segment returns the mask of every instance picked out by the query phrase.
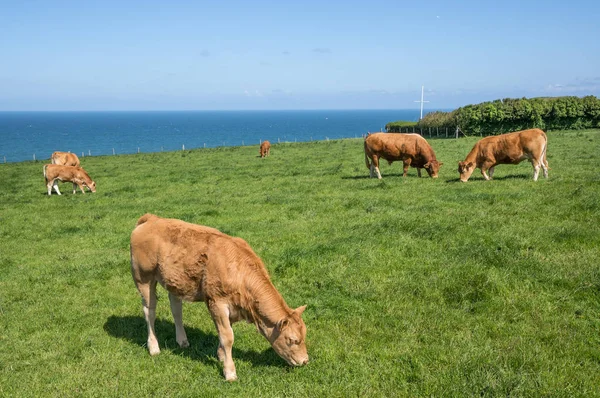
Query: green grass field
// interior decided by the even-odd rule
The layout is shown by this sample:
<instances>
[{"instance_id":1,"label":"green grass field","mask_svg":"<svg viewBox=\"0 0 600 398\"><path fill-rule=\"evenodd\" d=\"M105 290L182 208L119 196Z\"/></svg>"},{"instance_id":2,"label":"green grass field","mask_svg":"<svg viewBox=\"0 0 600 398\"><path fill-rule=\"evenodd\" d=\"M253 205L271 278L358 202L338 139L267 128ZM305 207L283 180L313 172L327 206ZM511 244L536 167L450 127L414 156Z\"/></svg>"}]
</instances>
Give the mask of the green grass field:
<instances>
[{"instance_id":1,"label":"green grass field","mask_svg":"<svg viewBox=\"0 0 600 398\"><path fill-rule=\"evenodd\" d=\"M258 146L208 149L164 153L82 158L82 165L97 183L97 194L71 194L71 184L61 184L62 196L47 196L42 174L43 161L0 165L0 396L175 396L305 397L370 396L600 396L600 131L567 131L548 133L550 178L533 182L531 164L497 166L494 181L483 181L478 169L468 183L459 183L456 169L477 139L429 140L443 164L439 179L417 178L415 168L403 180L401 163L381 165L383 180L369 179L360 139L273 145L270 158L258 159ZM290 307L308 304L305 314L310 364L301 368L289 368L251 324L236 323L233 355L240 381L225 383L216 354L218 336L203 303L184 304L184 319L191 348L178 349L166 291L159 287L157 332L162 354L150 358L145 346L147 334L139 295L132 281L129 268L129 236L138 218L146 212L210 226L246 239L266 264L275 285Z\"/></svg>"}]
</instances>

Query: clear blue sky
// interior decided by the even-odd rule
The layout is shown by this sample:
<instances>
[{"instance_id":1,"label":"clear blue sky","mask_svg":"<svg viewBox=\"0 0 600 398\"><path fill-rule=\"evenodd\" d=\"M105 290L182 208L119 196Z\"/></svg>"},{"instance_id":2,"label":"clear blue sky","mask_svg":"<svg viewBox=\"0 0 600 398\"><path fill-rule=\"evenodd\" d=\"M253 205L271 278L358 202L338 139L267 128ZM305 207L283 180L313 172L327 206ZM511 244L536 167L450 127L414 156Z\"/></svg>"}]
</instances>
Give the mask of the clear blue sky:
<instances>
[{"instance_id":1,"label":"clear blue sky","mask_svg":"<svg viewBox=\"0 0 600 398\"><path fill-rule=\"evenodd\" d=\"M0 110L132 110L245 109L380 109L417 108L421 85L425 85L426 108L451 108L497 98L600 94L600 1L504 0L500 2L476 1L357 1L307 0L290 2L257 0L249 1L62 1L0 0Z\"/></svg>"}]
</instances>

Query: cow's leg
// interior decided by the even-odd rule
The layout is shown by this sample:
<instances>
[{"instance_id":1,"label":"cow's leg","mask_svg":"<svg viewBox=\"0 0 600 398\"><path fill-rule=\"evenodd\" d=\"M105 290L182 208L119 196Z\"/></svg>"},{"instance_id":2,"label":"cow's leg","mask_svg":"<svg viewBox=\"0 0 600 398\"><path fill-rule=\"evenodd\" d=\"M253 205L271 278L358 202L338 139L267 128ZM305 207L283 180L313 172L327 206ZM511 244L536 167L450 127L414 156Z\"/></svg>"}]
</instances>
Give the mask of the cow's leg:
<instances>
[{"instance_id":1,"label":"cow's leg","mask_svg":"<svg viewBox=\"0 0 600 398\"><path fill-rule=\"evenodd\" d=\"M374 169L378 179L382 179L381 174L379 168L379 158L377 155L373 155L372 160L372 167L374 164Z\"/></svg>"},{"instance_id":2,"label":"cow's leg","mask_svg":"<svg viewBox=\"0 0 600 398\"><path fill-rule=\"evenodd\" d=\"M73 183L73 194L76 194L77 186L77 185L74 181Z\"/></svg>"},{"instance_id":3,"label":"cow's leg","mask_svg":"<svg viewBox=\"0 0 600 398\"><path fill-rule=\"evenodd\" d=\"M223 365L223 373L227 381L235 381L237 378L235 366L232 357L232 347L234 340L234 336L229 317L229 311L227 304L210 301L207 305L217 329L219 340L219 346L216 354Z\"/></svg>"},{"instance_id":4,"label":"cow's leg","mask_svg":"<svg viewBox=\"0 0 600 398\"><path fill-rule=\"evenodd\" d=\"M411 159L409 158L403 160L403 177L406 177L407 175L408 170L411 163Z\"/></svg>"},{"instance_id":5,"label":"cow's leg","mask_svg":"<svg viewBox=\"0 0 600 398\"><path fill-rule=\"evenodd\" d=\"M488 175L487 172L491 167L493 167L491 163L483 163L480 168L481 169L481 173L485 179L489 181L491 179Z\"/></svg>"},{"instance_id":6,"label":"cow's leg","mask_svg":"<svg viewBox=\"0 0 600 398\"><path fill-rule=\"evenodd\" d=\"M147 283L142 283L136 282L139 291L142 297L143 312L147 323L148 333L147 345L150 355L156 355L160 353L159 345L156 337L155 330L156 308L157 299L156 292L156 281L151 281Z\"/></svg>"},{"instance_id":7,"label":"cow's leg","mask_svg":"<svg viewBox=\"0 0 600 398\"><path fill-rule=\"evenodd\" d=\"M373 178L375 176L375 172L374 171L375 167L373 163L371 163L370 168L370 178Z\"/></svg>"},{"instance_id":8,"label":"cow's leg","mask_svg":"<svg viewBox=\"0 0 600 398\"><path fill-rule=\"evenodd\" d=\"M176 338L177 342L181 348L189 347L189 343L186 334L183 324L182 319L182 303L181 299L169 292L170 307L174 320L176 332Z\"/></svg>"},{"instance_id":9,"label":"cow's leg","mask_svg":"<svg viewBox=\"0 0 600 398\"><path fill-rule=\"evenodd\" d=\"M58 180L54 180L52 184L53 184L53 187L55 191L58 195L62 195L61 194L58 187Z\"/></svg>"},{"instance_id":10,"label":"cow's leg","mask_svg":"<svg viewBox=\"0 0 600 398\"><path fill-rule=\"evenodd\" d=\"M421 168L417 168L417 173L419 178L421 178Z\"/></svg>"},{"instance_id":11,"label":"cow's leg","mask_svg":"<svg viewBox=\"0 0 600 398\"><path fill-rule=\"evenodd\" d=\"M534 163L532 160L533 169L534 167L533 181L537 181L538 179L540 167L540 164L538 163Z\"/></svg>"},{"instance_id":12,"label":"cow's leg","mask_svg":"<svg viewBox=\"0 0 600 398\"><path fill-rule=\"evenodd\" d=\"M51 194L53 183L52 181L47 181L46 186L47 184L47 190L49 197Z\"/></svg>"},{"instance_id":13,"label":"cow's leg","mask_svg":"<svg viewBox=\"0 0 600 398\"><path fill-rule=\"evenodd\" d=\"M495 166L493 166L489 168L489 176L491 180L493 177L494 172L495 168Z\"/></svg>"},{"instance_id":14,"label":"cow's leg","mask_svg":"<svg viewBox=\"0 0 600 398\"><path fill-rule=\"evenodd\" d=\"M84 188L83 184L79 183L76 185L78 185L82 193L85 194L85 186Z\"/></svg>"}]
</instances>

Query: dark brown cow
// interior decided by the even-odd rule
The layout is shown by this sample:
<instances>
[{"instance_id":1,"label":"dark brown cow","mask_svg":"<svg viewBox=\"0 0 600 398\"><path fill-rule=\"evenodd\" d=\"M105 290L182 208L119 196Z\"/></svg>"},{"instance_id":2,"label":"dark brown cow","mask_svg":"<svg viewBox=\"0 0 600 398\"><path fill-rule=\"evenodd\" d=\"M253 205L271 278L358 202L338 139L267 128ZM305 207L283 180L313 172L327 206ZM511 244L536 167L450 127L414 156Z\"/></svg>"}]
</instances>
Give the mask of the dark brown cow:
<instances>
[{"instance_id":1,"label":"dark brown cow","mask_svg":"<svg viewBox=\"0 0 600 398\"><path fill-rule=\"evenodd\" d=\"M53 164L69 166L80 166L80 161L76 154L68 152L61 152L57 151L52 153L51 159L51 163Z\"/></svg>"},{"instance_id":2,"label":"dark brown cow","mask_svg":"<svg viewBox=\"0 0 600 398\"><path fill-rule=\"evenodd\" d=\"M263 158L269 155L270 153L270 146L271 146L269 141L263 141L261 144L259 149L260 157Z\"/></svg>"},{"instance_id":3,"label":"dark brown cow","mask_svg":"<svg viewBox=\"0 0 600 398\"><path fill-rule=\"evenodd\" d=\"M67 182L73 182L73 194L75 194L78 186L85 195L84 187L86 187L93 192L96 192L96 184L82 167L66 166L52 164L48 164L43 167L44 176L49 196L53 187L58 195L61 195L58 186L58 181Z\"/></svg>"},{"instance_id":4,"label":"dark brown cow","mask_svg":"<svg viewBox=\"0 0 600 398\"><path fill-rule=\"evenodd\" d=\"M421 168L425 169L431 178L437 178L439 169L443 163L437 161L434 151L425 139L417 134L409 134L387 133L380 132L367 135L364 141L364 146L366 166L370 169L370 177L377 175L378 179L382 179L379 168L379 159L383 158L390 164L395 161L403 161L403 176L406 177L409 166L417 168L418 176L421 177Z\"/></svg>"},{"instance_id":5,"label":"dark brown cow","mask_svg":"<svg viewBox=\"0 0 600 398\"><path fill-rule=\"evenodd\" d=\"M220 343L217 352L226 380L232 381L237 378L235 366L232 357L233 332L231 324L240 320L245 320L256 325L259 332L269 341L276 353L292 366L301 366L309 361L305 342L306 328L301 316L306 306L290 309L272 283L265 267L261 260L244 240L229 236L213 228L189 223L174 219L165 219L147 213L139 219L131 235L131 268L134 281L142 297L143 308L148 328L147 346L151 355L159 354L160 350L154 328L157 301L156 286L158 281L168 292L176 331L176 340L181 348L189 346L182 320L182 301L205 301L217 329Z\"/></svg>"},{"instance_id":6,"label":"dark brown cow","mask_svg":"<svg viewBox=\"0 0 600 398\"><path fill-rule=\"evenodd\" d=\"M548 163L546 159L547 141L547 136L541 129L530 129L521 131L486 137L478 141L464 160L458 163L458 171L462 182L467 182L475 168L480 168L482 175L486 180L490 180L493 175L495 166L499 164L517 164L526 159L530 161L534 169L533 180L537 182L540 167L543 169L544 177L548 178ZM489 177L487 172L489 169Z\"/></svg>"}]
</instances>

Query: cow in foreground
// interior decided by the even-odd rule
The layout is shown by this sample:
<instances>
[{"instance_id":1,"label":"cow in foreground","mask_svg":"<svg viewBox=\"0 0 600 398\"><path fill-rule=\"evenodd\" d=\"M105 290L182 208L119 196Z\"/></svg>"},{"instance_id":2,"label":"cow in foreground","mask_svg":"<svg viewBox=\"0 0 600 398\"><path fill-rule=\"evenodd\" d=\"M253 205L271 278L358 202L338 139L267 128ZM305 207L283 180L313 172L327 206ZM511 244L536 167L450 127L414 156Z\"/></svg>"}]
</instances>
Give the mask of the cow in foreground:
<instances>
[{"instance_id":1,"label":"cow in foreground","mask_svg":"<svg viewBox=\"0 0 600 398\"><path fill-rule=\"evenodd\" d=\"M84 186L93 192L96 192L96 184L89 176L87 172L82 167L56 165L54 164L48 164L43 166L43 171L48 193L48 195L51 195L52 186L57 194L61 195L58 186L58 181L67 182L73 182L73 194L75 194L78 186L84 195L85 193Z\"/></svg>"},{"instance_id":2,"label":"cow in foreground","mask_svg":"<svg viewBox=\"0 0 600 398\"><path fill-rule=\"evenodd\" d=\"M517 164L526 159L530 161L534 169L533 180L537 181L540 168L543 168L544 178L548 178L548 163L546 159L547 141L546 133L539 129L530 129L521 131L486 137L477 142L464 160L458 163L458 171L462 182L467 182L475 168L480 168L482 175L486 180L490 180L494 173L495 166L499 164ZM487 173L489 169L489 177Z\"/></svg>"},{"instance_id":3,"label":"cow in foreground","mask_svg":"<svg viewBox=\"0 0 600 398\"><path fill-rule=\"evenodd\" d=\"M364 144L365 159L366 165L370 170L370 176L382 179L379 168L379 159L383 158L390 164L395 161L403 161L403 176L406 178L409 166L417 168L418 177L421 177L421 169L424 168L431 178L437 178L440 166L444 164L437 161L435 153L429 144L424 138L417 134L403 134L378 132L370 134L365 137Z\"/></svg>"},{"instance_id":4,"label":"cow in foreground","mask_svg":"<svg viewBox=\"0 0 600 398\"><path fill-rule=\"evenodd\" d=\"M182 301L205 301L215 325L219 336L218 359L222 362L224 376L229 382L237 379L236 370L232 357L233 331L231 325L236 321L245 320L256 325L259 332L269 341L276 353L292 366L301 366L308 362L306 343L306 327L301 317L306 306L291 310L272 283L263 263L243 239L229 236L215 229L174 219L167 219L146 213L139 220L131 235L131 268L134 281L142 297L143 310L148 328L147 346L151 355L158 355L160 351L154 328L157 299L156 292L157 281L167 290L176 331L176 340L181 348L189 346L182 320Z\"/></svg>"},{"instance_id":5,"label":"cow in foreground","mask_svg":"<svg viewBox=\"0 0 600 398\"><path fill-rule=\"evenodd\" d=\"M271 146L269 141L265 141L261 143L259 150L260 157L263 158L269 155L270 153L270 146Z\"/></svg>"},{"instance_id":6,"label":"cow in foreground","mask_svg":"<svg viewBox=\"0 0 600 398\"><path fill-rule=\"evenodd\" d=\"M73 166L80 167L80 161L76 154L68 152L61 152L57 151L52 153L51 160L52 164L69 166Z\"/></svg>"}]
</instances>

